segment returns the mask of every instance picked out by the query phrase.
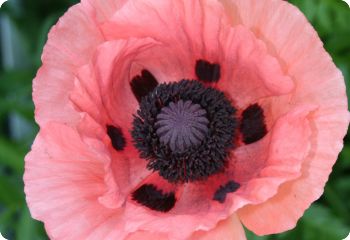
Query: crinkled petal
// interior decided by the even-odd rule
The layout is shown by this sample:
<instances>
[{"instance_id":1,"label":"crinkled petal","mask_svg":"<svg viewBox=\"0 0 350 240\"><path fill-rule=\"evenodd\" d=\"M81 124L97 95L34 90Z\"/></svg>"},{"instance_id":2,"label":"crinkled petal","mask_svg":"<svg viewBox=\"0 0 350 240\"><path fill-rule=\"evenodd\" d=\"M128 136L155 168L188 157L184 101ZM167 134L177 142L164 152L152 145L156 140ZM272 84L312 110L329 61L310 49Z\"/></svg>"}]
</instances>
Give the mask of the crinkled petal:
<instances>
[{"instance_id":1,"label":"crinkled petal","mask_svg":"<svg viewBox=\"0 0 350 240\"><path fill-rule=\"evenodd\" d=\"M262 144L249 152L247 148L238 149L236 155L236 161L232 162L232 166L230 170L231 176L218 176L214 176L204 183L195 183L186 185L173 210L165 215L153 213L141 206L136 205L131 202L126 205L126 215L138 228L147 231L162 231L166 232L166 228L175 229L181 228L182 232L171 232L169 237L176 238L187 237L186 233L190 233L194 229L200 229L207 230L214 227L218 220L226 218L244 205L255 203L261 203L276 194L279 186L289 180L299 177L302 161L309 151L310 147L311 127L308 119L311 113L315 110L314 106L300 106L278 120L268 136L262 142L257 144ZM225 179L237 181L241 186L236 192L228 195L224 204L212 200L215 192L219 188L221 184L225 183ZM265 151L268 149L268 155L261 154L262 150Z\"/></svg>"},{"instance_id":2,"label":"crinkled petal","mask_svg":"<svg viewBox=\"0 0 350 240\"><path fill-rule=\"evenodd\" d=\"M131 65L142 52L153 47L157 44L154 40L148 38L144 39L134 39L111 41L100 45L97 49L92 61L87 65L80 68L75 83L75 87L70 96L78 111L87 113L98 122L102 124L115 124L118 126L125 126L126 133L130 129L133 117L139 106L132 92L130 85L130 71Z\"/></svg>"},{"instance_id":3,"label":"crinkled petal","mask_svg":"<svg viewBox=\"0 0 350 240\"><path fill-rule=\"evenodd\" d=\"M33 84L33 97L36 108L35 111L35 117L39 125L44 124L50 121L60 121L68 124L72 124L79 120L79 116L69 102L69 94L74 87L74 76L78 68L88 62L95 50L96 46L103 41L103 37L93 17L93 13L90 8L84 8L80 3L70 8L67 12L50 31L47 42L45 46L42 58L43 65L39 70Z\"/></svg>"},{"instance_id":4,"label":"crinkled petal","mask_svg":"<svg viewBox=\"0 0 350 240\"><path fill-rule=\"evenodd\" d=\"M141 37L150 36L172 47L181 62L178 68L185 69L182 78L198 78L195 74L195 64L198 59L203 59L207 61L221 64L221 78L218 85L219 89L227 92L238 106L246 106L252 101L264 97L289 93L294 87L293 81L283 72L277 60L267 53L265 44L261 41L257 40L251 32L243 27L229 27L228 20L221 5L214 1L207 0L203 1L172 1L166 0L161 2L152 0L144 1L137 0L125 4L102 28L105 35L109 40L121 37ZM144 22L148 23L150 27L144 28ZM255 94L251 94L253 90Z\"/></svg>"},{"instance_id":5,"label":"crinkled petal","mask_svg":"<svg viewBox=\"0 0 350 240\"><path fill-rule=\"evenodd\" d=\"M319 106L317 110L310 119L312 130L312 138L310 152L303 160L302 168L300 177L281 186L277 195L265 203L254 206L248 206L239 211L239 215L245 225L258 234L268 234L281 232L290 229L295 226L297 219L301 217L306 208L322 194L324 185L327 180L328 176L342 146L342 140L346 132L349 122L349 114L347 110L347 104L344 80L340 72L335 66L331 59L324 49L317 34L300 11L285 1L271 0L264 1L242 0L221 0L231 17L232 25L245 25L267 44L268 52L277 58L288 75L292 77L296 84L296 88L292 95L273 100L272 114L277 115L288 111L295 105L306 103Z\"/></svg>"},{"instance_id":6,"label":"crinkled petal","mask_svg":"<svg viewBox=\"0 0 350 240\"><path fill-rule=\"evenodd\" d=\"M191 235L187 240L246 240L245 233L241 223L235 214L228 218L219 222L214 228L208 231L198 231ZM160 240L169 240L174 238L168 238L165 233L152 233L143 231L139 231L132 234L130 234L126 240L151 240L155 239Z\"/></svg>"},{"instance_id":7,"label":"crinkled petal","mask_svg":"<svg viewBox=\"0 0 350 240\"><path fill-rule=\"evenodd\" d=\"M223 55L221 60L222 66L222 79L218 82L217 87L228 94L233 100L236 107L244 108L262 98L269 96L276 96L289 93L293 90L294 86L292 79L285 74L276 58L270 55L267 51L266 44L262 41L257 39L251 31L240 25L233 27L225 27L220 36L220 42L223 49Z\"/></svg>"},{"instance_id":8,"label":"crinkled petal","mask_svg":"<svg viewBox=\"0 0 350 240\"><path fill-rule=\"evenodd\" d=\"M337 119L329 119L323 116L322 113L316 113L315 119L319 120L312 124L314 131L312 134L312 143L310 152L304 160L300 172L301 176L294 180L283 184L279 189L277 194L266 202L256 205L250 205L243 208L238 211L240 217L245 226L252 230L257 234L262 235L281 232L295 227L297 221L312 202L322 195L324 186L332 169L332 167L336 160L338 152L340 152L343 146L340 136L344 134L339 128L339 124L346 126L346 120L350 115L338 116Z\"/></svg>"},{"instance_id":9,"label":"crinkled petal","mask_svg":"<svg viewBox=\"0 0 350 240\"><path fill-rule=\"evenodd\" d=\"M303 158L307 155L310 149L311 129L309 118L315 109L315 106L300 106L287 114L279 118L267 136L260 141L250 145L240 147L233 152L233 156L230 162L230 166L228 170L221 174L212 176L205 183L191 183L186 186L175 208L178 211L186 211L191 214L196 215L200 215L207 211L211 212L205 217L207 225L211 218L217 218L224 219L242 207L249 204L257 204L263 202L272 197L277 193L279 186L288 181L299 177ZM235 192L227 194L225 202L221 203L213 200L215 192L223 185L230 181L234 181L240 185Z\"/></svg>"},{"instance_id":10,"label":"crinkled petal","mask_svg":"<svg viewBox=\"0 0 350 240\"><path fill-rule=\"evenodd\" d=\"M167 234L159 233L152 233L144 231L139 231L134 233L133 233L129 235L126 239L127 240L155 240L153 239L162 240L169 240L169 238L165 235Z\"/></svg>"},{"instance_id":11,"label":"crinkled petal","mask_svg":"<svg viewBox=\"0 0 350 240\"><path fill-rule=\"evenodd\" d=\"M111 19L102 26L102 30L107 39L113 39L135 37L151 37L161 42L170 47L177 57L177 61L173 62L175 69L182 69L184 73L177 81L181 79L192 79L196 78L195 71L195 64L197 59L207 59L211 61L218 61L222 50L217 40L223 24L227 21L222 7L218 2L209 0L199 1L200 0L188 1L173 1L167 0L163 1L147 0L136 0L134 1L128 1L120 10L115 13ZM172 71L168 71L167 74L172 74ZM147 27L144 26L147 22ZM171 58L171 55L166 56Z\"/></svg>"},{"instance_id":12,"label":"crinkled petal","mask_svg":"<svg viewBox=\"0 0 350 240\"><path fill-rule=\"evenodd\" d=\"M162 77L157 74L159 70L154 72L150 65L160 57L167 56L165 47L163 47L157 42L149 38L141 39L132 38L127 40L119 40L107 42L99 46L91 62L79 69L75 83L75 87L70 96L70 98L77 111L87 114L104 128L108 125L112 125L121 129L126 142L126 147L120 152L114 150L110 142L105 143L110 147L112 159L118 159L118 161L112 161L111 165L116 179L125 195L138 184L141 179L149 174L146 168L146 161L139 158L139 154L133 146L130 130L132 126L133 117L139 107L139 105L131 89L130 82L133 77L139 74L143 68L151 71L161 83ZM84 124L80 124L82 127L79 132L85 134ZM167 60L167 65L170 66L170 61ZM120 206L116 202L114 206ZM110 206L113 205L110 199Z\"/></svg>"},{"instance_id":13,"label":"crinkled petal","mask_svg":"<svg viewBox=\"0 0 350 240\"><path fill-rule=\"evenodd\" d=\"M200 231L195 233L191 236L190 240L246 240L245 232L236 214L233 214L228 218L219 222L215 228L211 230L206 232L204 231Z\"/></svg>"},{"instance_id":14,"label":"crinkled petal","mask_svg":"<svg viewBox=\"0 0 350 240\"><path fill-rule=\"evenodd\" d=\"M86 8L92 8L94 13L95 18L98 23L102 23L106 21L117 11L123 6L125 2L130 1L128 0L82 0L82 5Z\"/></svg>"},{"instance_id":15,"label":"crinkled petal","mask_svg":"<svg viewBox=\"0 0 350 240\"><path fill-rule=\"evenodd\" d=\"M300 172L303 160L309 153L311 146L311 125L310 121L313 111L317 111L315 106L304 105L296 108L278 119L268 135L261 141L256 143L255 146L244 146L234 151L235 159L232 163L233 166L232 171L235 181L241 184L241 188L235 193L236 198L232 196L233 204L232 208L236 210L241 207L247 204L256 204L267 200L276 194L279 186L284 183L300 176Z\"/></svg>"},{"instance_id":16,"label":"crinkled petal","mask_svg":"<svg viewBox=\"0 0 350 240\"><path fill-rule=\"evenodd\" d=\"M97 140L80 136L76 130L63 124L50 123L42 127L33 145L32 150L25 158L25 172L24 176L26 199L31 213L34 218L45 222L45 227L49 235L53 239L90 239L91 234L97 237L92 239L111 239L103 236L111 234L118 237L115 239L122 239L127 233L123 231L123 225L121 212L107 208L99 202L99 198L107 192L110 186L107 186L105 180L105 167L109 162L109 156L103 144ZM111 228L112 223L115 228Z\"/></svg>"}]
</instances>

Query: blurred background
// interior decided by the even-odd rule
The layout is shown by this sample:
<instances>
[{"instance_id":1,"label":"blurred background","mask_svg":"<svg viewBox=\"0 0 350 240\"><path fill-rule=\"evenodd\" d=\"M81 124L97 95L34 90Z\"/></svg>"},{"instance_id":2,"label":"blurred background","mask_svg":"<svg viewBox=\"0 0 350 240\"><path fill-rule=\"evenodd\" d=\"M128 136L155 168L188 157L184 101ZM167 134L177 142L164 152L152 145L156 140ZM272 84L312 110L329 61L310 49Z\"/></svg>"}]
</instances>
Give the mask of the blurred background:
<instances>
[{"instance_id":1,"label":"blurred background","mask_svg":"<svg viewBox=\"0 0 350 240\"><path fill-rule=\"evenodd\" d=\"M38 129L33 117L34 108L31 97L31 88L32 80L41 64L40 57L49 29L70 6L78 2L77 0L10 0L0 8L0 231L8 240L37 240L48 239L41 223L32 219L26 206L23 190L23 182L24 156L29 150ZM268 240L272 239L289 240L337 240L344 239L350 231L350 138L349 134L345 140L345 146L336 164L325 189L323 196L308 209L294 230L281 234L262 237L258 237L247 231L248 240ZM336 64L342 71L347 82L349 93L350 81L350 8L340 0L291 0L289 1L301 9L316 29Z\"/></svg>"}]
</instances>

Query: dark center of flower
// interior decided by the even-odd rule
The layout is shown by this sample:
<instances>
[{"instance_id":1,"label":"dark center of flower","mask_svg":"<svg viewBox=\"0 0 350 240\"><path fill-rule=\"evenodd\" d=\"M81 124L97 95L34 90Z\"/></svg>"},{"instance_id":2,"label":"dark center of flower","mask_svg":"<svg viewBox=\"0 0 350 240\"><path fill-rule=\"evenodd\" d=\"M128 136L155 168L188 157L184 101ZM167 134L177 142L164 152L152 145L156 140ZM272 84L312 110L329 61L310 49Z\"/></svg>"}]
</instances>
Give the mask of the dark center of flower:
<instances>
[{"instance_id":1,"label":"dark center of flower","mask_svg":"<svg viewBox=\"0 0 350 240\"><path fill-rule=\"evenodd\" d=\"M212 175L224 170L228 159L228 155L230 151L234 146L234 141L238 125L238 121L235 115L236 111L222 92L210 87L206 87L198 81L190 80L181 80L183 81L166 84L160 84L152 91L147 95L143 97L140 103L140 108L134 117L132 134L134 146L140 151L140 157L148 161L148 169L158 171L159 175L171 182L185 182L203 180Z\"/></svg>"},{"instance_id":2,"label":"dark center of flower","mask_svg":"<svg viewBox=\"0 0 350 240\"><path fill-rule=\"evenodd\" d=\"M178 151L182 152L186 149L192 146L196 146L202 142L208 132L208 126L209 121L206 117L206 111L198 104L194 104L189 100L185 102L182 100L180 100L176 103L170 102L169 106L162 108L160 113L157 116L157 121L155 125L157 129L156 132L159 138L161 144L168 145L173 152Z\"/></svg>"}]
</instances>

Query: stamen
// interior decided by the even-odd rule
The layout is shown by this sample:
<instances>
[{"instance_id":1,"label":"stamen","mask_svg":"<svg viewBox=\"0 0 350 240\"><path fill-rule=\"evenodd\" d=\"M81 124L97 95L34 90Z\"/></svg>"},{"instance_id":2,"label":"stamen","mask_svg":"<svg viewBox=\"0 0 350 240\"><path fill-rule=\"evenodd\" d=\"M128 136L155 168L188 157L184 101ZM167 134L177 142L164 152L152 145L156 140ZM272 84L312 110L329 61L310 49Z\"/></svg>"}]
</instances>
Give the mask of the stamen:
<instances>
[{"instance_id":1,"label":"stamen","mask_svg":"<svg viewBox=\"0 0 350 240\"><path fill-rule=\"evenodd\" d=\"M188 148L192 146L196 146L202 142L208 132L208 128L207 126L209 122L205 115L206 115L206 111L198 104L194 104L189 100L185 102L181 100L176 103L171 102L168 107L164 107L161 111L157 116L157 121L155 125L157 129L156 133L159 137L161 143L166 145L168 144L172 151L179 151L181 152Z\"/></svg>"},{"instance_id":2,"label":"stamen","mask_svg":"<svg viewBox=\"0 0 350 240\"><path fill-rule=\"evenodd\" d=\"M174 206L176 201L175 194L174 192L167 193L163 193L163 191L162 190L158 190L157 187L152 184L144 184L132 193L132 199L140 204L149 208L152 210L163 212L167 212L171 210Z\"/></svg>"}]
</instances>

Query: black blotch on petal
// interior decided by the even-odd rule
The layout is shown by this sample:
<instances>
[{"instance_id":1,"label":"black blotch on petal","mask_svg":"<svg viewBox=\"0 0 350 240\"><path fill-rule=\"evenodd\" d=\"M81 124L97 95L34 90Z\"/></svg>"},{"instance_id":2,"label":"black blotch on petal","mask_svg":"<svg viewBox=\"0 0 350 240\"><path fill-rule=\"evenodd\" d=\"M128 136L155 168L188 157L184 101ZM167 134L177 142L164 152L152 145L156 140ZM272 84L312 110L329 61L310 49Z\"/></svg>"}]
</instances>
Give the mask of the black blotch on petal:
<instances>
[{"instance_id":1,"label":"black blotch on petal","mask_svg":"<svg viewBox=\"0 0 350 240\"><path fill-rule=\"evenodd\" d=\"M126 141L124 137L121 129L111 125L107 125L107 133L111 140L112 146L113 146L115 150L119 151L123 150L126 144Z\"/></svg>"},{"instance_id":2,"label":"black blotch on petal","mask_svg":"<svg viewBox=\"0 0 350 240\"><path fill-rule=\"evenodd\" d=\"M262 109L258 104L250 105L250 106L242 112L242 119L240 127L240 130L242 134L244 143L247 144L253 143L261 139L266 135L267 131L265 122L265 118L263 109Z\"/></svg>"},{"instance_id":3,"label":"black blotch on petal","mask_svg":"<svg viewBox=\"0 0 350 240\"><path fill-rule=\"evenodd\" d=\"M152 210L162 212L167 212L171 210L174 206L176 201L175 194L174 192L165 193L164 194L162 190L158 190L157 187L151 184L144 184L132 193L132 199L138 203L151 209Z\"/></svg>"},{"instance_id":4,"label":"black blotch on petal","mask_svg":"<svg viewBox=\"0 0 350 240\"><path fill-rule=\"evenodd\" d=\"M196 74L199 80L206 82L218 82L221 76L220 69L220 65L215 63L211 63L207 61L203 60L197 60L196 64L195 69Z\"/></svg>"},{"instance_id":5,"label":"black blotch on petal","mask_svg":"<svg viewBox=\"0 0 350 240\"><path fill-rule=\"evenodd\" d=\"M231 180L224 185L220 186L220 188L216 191L214 195L213 200L217 201L221 203L224 203L226 199L227 194L230 193L235 192L240 186L240 184L235 182Z\"/></svg>"},{"instance_id":6,"label":"black blotch on petal","mask_svg":"<svg viewBox=\"0 0 350 240\"><path fill-rule=\"evenodd\" d=\"M158 84L158 82L154 76L147 70L142 70L141 75L138 75L133 78L130 83L131 88L133 93L138 101L139 102L141 101L142 97L146 96L149 93L154 90L155 86L156 88Z\"/></svg>"}]
</instances>

